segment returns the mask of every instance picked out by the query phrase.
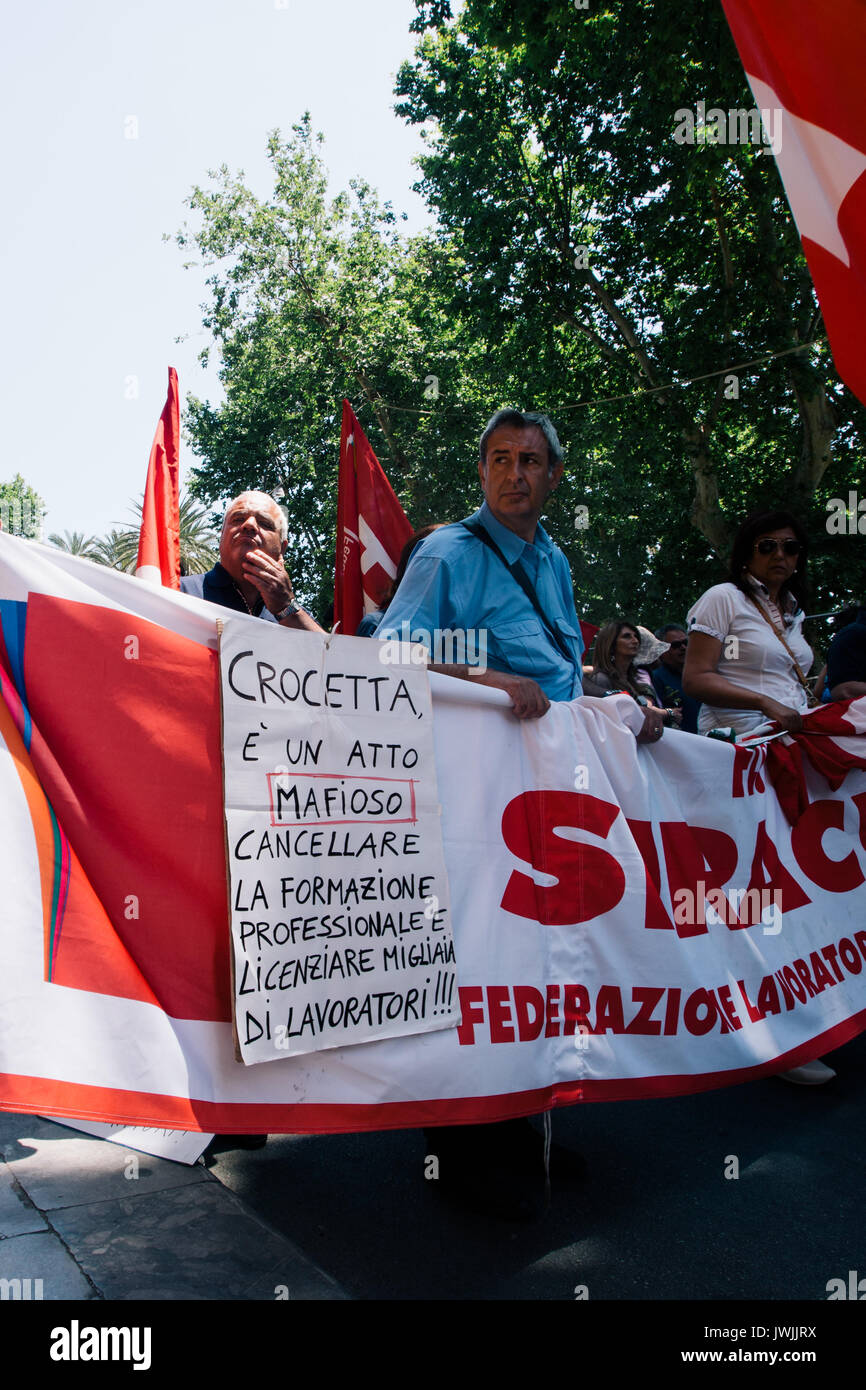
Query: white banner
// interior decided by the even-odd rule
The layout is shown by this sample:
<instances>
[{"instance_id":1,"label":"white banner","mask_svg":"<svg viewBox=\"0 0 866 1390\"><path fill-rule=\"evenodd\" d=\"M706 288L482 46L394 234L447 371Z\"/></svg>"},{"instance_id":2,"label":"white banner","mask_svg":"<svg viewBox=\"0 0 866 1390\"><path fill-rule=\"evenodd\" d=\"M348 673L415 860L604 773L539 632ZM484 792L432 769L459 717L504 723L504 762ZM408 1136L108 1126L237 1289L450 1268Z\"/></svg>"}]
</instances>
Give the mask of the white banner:
<instances>
[{"instance_id":1,"label":"white banner","mask_svg":"<svg viewBox=\"0 0 866 1390\"><path fill-rule=\"evenodd\" d=\"M808 714L804 738L751 751L670 730L657 745L637 746L630 725L640 713L629 697L554 705L542 720L518 723L501 693L432 675L434 745L462 1019L459 1027L242 1066L233 1051L215 607L0 534L0 992L0 1106L119 1123L215 1132L319 1132L504 1118L576 1101L681 1094L765 1075L820 1056L860 1032L866 1019L866 700ZM405 734L382 710L376 741L402 743ZM279 631L272 637L296 654L296 633ZM261 625L244 615L238 621L257 640Z\"/></svg>"}]
</instances>

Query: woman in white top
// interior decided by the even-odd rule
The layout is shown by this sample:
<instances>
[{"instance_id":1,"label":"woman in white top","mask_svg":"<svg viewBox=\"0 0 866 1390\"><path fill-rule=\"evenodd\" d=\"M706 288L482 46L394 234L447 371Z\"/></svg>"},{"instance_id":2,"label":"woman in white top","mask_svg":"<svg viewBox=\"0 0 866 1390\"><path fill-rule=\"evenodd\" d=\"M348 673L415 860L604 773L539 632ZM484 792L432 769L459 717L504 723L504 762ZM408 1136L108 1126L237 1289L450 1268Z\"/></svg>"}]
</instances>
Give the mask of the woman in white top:
<instances>
[{"instance_id":1,"label":"woman in white top","mask_svg":"<svg viewBox=\"0 0 866 1390\"><path fill-rule=\"evenodd\" d=\"M803 613L801 600L805 587L808 541L802 526L790 513L779 511L754 515L742 525L734 541L728 580L706 591L688 613L689 642L682 683L686 694L703 701L698 732L705 733L712 727L733 727L737 733L747 733L771 719L790 732L798 732L809 700L796 669L805 677L814 656L802 634Z\"/></svg>"},{"instance_id":2,"label":"woman in white top","mask_svg":"<svg viewBox=\"0 0 866 1390\"><path fill-rule=\"evenodd\" d=\"M745 521L734 539L728 580L707 590L688 613L689 641L683 679L684 692L703 703L698 726L702 734L712 727L731 726L739 733L747 733L771 719L790 732L799 731L809 698L796 669L805 677L814 657L802 634L808 541L802 526L790 513L779 511L756 514ZM780 1074L780 1078L799 1084L820 1085L836 1076L834 1071L819 1060Z\"/></svg>"}]
</instances>

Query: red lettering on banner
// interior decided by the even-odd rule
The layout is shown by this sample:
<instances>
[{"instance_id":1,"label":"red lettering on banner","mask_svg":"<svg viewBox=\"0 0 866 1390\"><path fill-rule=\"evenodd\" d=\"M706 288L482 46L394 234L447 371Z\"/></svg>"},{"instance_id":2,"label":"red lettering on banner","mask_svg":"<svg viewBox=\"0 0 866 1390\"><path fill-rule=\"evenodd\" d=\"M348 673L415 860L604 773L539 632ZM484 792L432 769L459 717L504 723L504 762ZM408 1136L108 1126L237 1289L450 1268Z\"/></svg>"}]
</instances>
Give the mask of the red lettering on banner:
<instances>
[{"instance_id":1,"label":"red lettering on banner","mask_svg":"<svg viewBox=\"0 0 866 1390\"><path fill-rule=\"evenodd\" d=\"M681 996L681 989L677 987L669 987L665 1014L664 1029L664 1035L674 1035L677 1031L679 1004Z\"/></svg>"},{"instance_id":2,"label":"red lettering on banner","mask_svg":"<svg viewBox=\"0 0 866 1390\"><path fill-rule=\"evenodd\" d=\"M733 1030L741 1030L742 1022L739 1018L730 992L730 988L726 983L718 987L716 993L721 1013ZM724 1027L722 1031L727 1031Z\"/></svg>"},{"instance_id":3,"label":"red lettering on banner","mask_svg":"<svg viewBox=\"0 0 866 1390\"><path fill-rule=\"evenodd\" d=\"M857 808L859 816L859 837L862 845L866 849L866 792L855 795L852 799L852 804Z\"/></svg>"},{"instance_id":4,"label":"red lettering on banner","mask_svg":"<svg viewBox=\"0 0 866 1390\"><path fill-rule=\"evenodd\" d=\"M660 895L661 883L661 875L658 854L650 821L628 819L627 823L639 852L645 869L645 921L644 925L646 929L674 929L674 924L667 912Z\"/></svg>"},{"instance_id":5,"label":"red lettering on banner","mask_svg":"<svg viewBox=\"0 0 866 1390\"><path fill-rule=\"evenodd\" d=\"M518 1027L518 1034L520 1041L531 1041L539 1037L544 1026L545 1010L544 997L538 989L532 986L515 985L513 989L515 1011Z\"/></svg>"},{"instance_id":6,"label":"red lettering on banner","mask_svg":"<svg viewBox=\"0 0 866 1390\"><path fill-rule=\"evenodd\" d=\"M703 896L706 890L720 889L735 873L738 855L735 841L724 832L706 827L693 827L681 822L661 822L661 830L667 876L673 902L677 893L684 891L691 896L685 900L696 903L701 896L701 911L693 914L694 920L680 923L675 912L676 931L680 937L690 937L708 933L708 928L703 917ZM727 900L723 897L723 913L727 912Z\"/></svg>"},{"instance_id":7,"label":"red lettering on banner","mask_svg":"<svg viewBox=\"0 0 866 1390\"><path fill-rule=\"evenodd\" d=\"M779 984L787 1011L791 1011L794 1006L794 999L791 990L786 982L783 970L776 970L775 977Z\"/></svg>"},{"instance_id":8,"label":"red lettering on banner","mask_svg":"<svg viewBox=\"0 0 866 1390\"><path fill-rule=\"evenodd\" d=\"M574 1034L576 1028L589 1030L589 1021L590 1001L588 992L585 986L565 984L563 988L563 1036L569 1036Z\"/></svg>"},{"instance_id":9,"label":"red lettering on banner","mask_svg":"<svg viewBox=\"0 0 866 1390\"><path fill-rule=\"evenodd\" d=\"M809 998L816 997L820 992L816 987L811 977L808 967L802 958L798 958L793 962L793 966L801 980Z\"/></svg>"},{"instance_id":10,"label":"red lettering on banner","mask_svg":"<svg viewBox=\"0 0 866 1390\"><path fill-rule=\"evenodd\" d=\"M843 976L836 959L838 953L835 945L831 943L827 946L821 949L821 953L828 961L836 977L837 981L843 981Z\"/></svg>"},{"instance_id":11,"label":"red lettering on banner","mask_svg":"<svg viewBox=\"0 0 866 1390\"><path fill-rule=\"evenodd\" d=\"M848 892L864 882L864 875L860 867L856 854L852 851L841 860L829 858L823 847L823 836L829 828L843 829L844 819L844 802L825 799L811 803L802 814L792 830L792 850L799 865L812 881L825 890L833 892Z\"/></svg>"},{"instance_id":12,"label":"red lettering on banner","mask_svg":"<svg viewBox=\"0 0 866 1390\"><path fill-rule=\"evenodd\" d=\"M661 1021L652 1017L654 1011L664 994L664 988L635 986L631 989L633 1002L638 1003L640 1007L638 1012L625 1029L625 1034L654 1035L660 1035L662 1026Z\"/></svg>"},{"instance_id":13,"label":"red lettering on banner","mask_svg":"<svg viewBox=\"0 0 866 1390\"><path fill-rule=\"evenodd\" d=\"M863 968L863 964L852 942L847 938L843 938L839 943L839 954L846 968L850 974L859 974Z\"/></svg>"},{"instance_id":14,"label":"red lettering on banner","mask_svg":"<svg viewBox=\"0 0 866 1390\"><path fill-rule=\"evenodd\" d=\"M559 985L546 985L546 1016L545 1037L559 1036L560 1030L558 1011L559 995Z\"/></svg>"},{"instance_id":15,"label":"red lettering on banner","mask_svg":"<svg viewBox=\"0 0 866 1390\"><path fill-rule=\"evenodd\" d=\"M606 839L620 809L589 794L566 791L533 791L520 794L507 805L502 816L502 833L506 846L517 858L528 862L536 870L558 879L553 887L538 885L524 872L512 871L500 904L509 913L548 925L574 925L607 913L619 903L625 891L625 875L616 857L599 847L569 840L556 833L558 827L577 828Z\"/></svg>"},{"instance_id":16,"label":"red lettering on banner","mask_svg":"<svg viewBox=\"0 0 866 1390\"><path fill-rule=\"evenodd\" d=\"M793 968L789 964L783 968L781 973L783 978L787 982L790 989L799 1002L804 1003L807 998L807 994L802 982Z\"/></svg>"},{"instance_id":17,"label":"red lettering on banner","mask_svg":"<svg viewBox=\"0 0 866 1390\"><path fill-rule=\"evenodd\" d=\"M712 990L698 989L691 994L686 1001L683 1011L683 1020L688 1031L694 1035L701 1036L712 1030L718 1016L718 1011L715 996ZM703 1017L699 1017L698 1010L702 1008L706 1009L706 1013ZM723 1031L730 1031L726 1026Z\"/></svg>"},{"instance_id":18,"label":"red lettering on banner","mask_svg":"<svg viewBox=\"0 0 866 1390\"><path fill-rule=\"evenodd\" d=\"M817 950L811 952L809 959L816 986L821 993L828 986L832 987L836 983L821 958Z\"/></svg>"},{"instance_id":19,"label":"red lettering on banner","mask_svg":"<svg viewBox=\"0 0 866 1390\"><path fill-rule=\"evenodd\" d=\"M735 799L754 794L755 790L763 794L765 786L760 769L766 755L764 748L751 748L735 745L733 771L732 794ZM744 774L747 779L747 785L744 789Z\"/></svg>"},{"instance_id":20,"label":"red lettering on banner","mask_svg":"<svg viewBox=\"0 0 866 1390\"><path fill-rule=\"evenodd\" d=\"M757 1005L761 1012L761 1018L765 1018L768 1013L774 1015L782 1012L775 980L772 975L767 975L762 979L757 998Z\"/></svg>"},{"instance_id":21,"label":"red lettering on banner","mask_svg":"<svg viewBox=\"0 0 866 1390\"><path fill-rule=\"evenodd\" d=\"M462 1021L457 1030L459 1045L470 1045L475 1043L475 1024L483 1022L484 1018L483 997L483 990L481 986L458 986Z\"/></svg>"},{"instance_id":22,"label":"red lettering on banner","mask_svg":"<svg viewBox=\"0 0 866 1390\"><path fill-rule=\"evenodd\" d=\"M513 1026L511 1022L509 991L509 986L487 986L487 995L490 1039L492 1043L513 1042L515 1037Z\"/></svg>"},{"instance_id":23,"label":"red lettering on banner","mask_svg":"<svg viewBox=\"0 0 866 1390\"><path fill-rule=\"evenodd\" d=\"M765 1016L761 1010L751 1003L746 988L744 979L737 980L737 986L746 1008L748 1017L751 1022L757 1022L762 1021Z\"/></svg>"},{"instance_id":24,"label":"red lettering on banner","mask_svg":"<svg viewBox=\"0 0 866 1390\"><path fill-rule=\"evenodd\" d=\"M677 1033L682 992L679 987L651 985L620 986L608 984L599 986L593 1000L583 984L561 985L557 983L537 987L521 984L460 987L460 1002L463 1018L457 1034L461 1045L478 1043L477 1026L487 1024L487 1037L479 1039L493 1044L529 1043L560 1034L559 1001L563 1002L562 1035L573 1035L578 1029L594 1035L656 1036ZM721 1035L742 1029L746 1021L754 1025L773 1015L808 1003L836 983L823 961L831 958L840 980L845 978L835 965L837 955L850 975L862 974L866 960L866 930L860 930L832 945L813 951L808 962L801 957L762 978L753 1003L745 978L735 981L740 1000L735 1001L729 983L697 988L686 998L680 1013L685 1030L698 1038L718 1029ZM627 1001L633 1006L626 1024ZM745 1015L738 1013L741 999ZM588 1016L594 1009L594 1026Z\"/></svg>"},{"instance_id":25,"label":"red lettering on banner","mask_svg":"<svg viewBox=\"0 0 866 1390\"><path fill-rule=\"evenodd\" d=\"M779 909L783 914L805 905L811 901L793 876L781 862L777 848L767 832L765 820L758 824L755 848L748 889L769 890L774 894L772 901L779 904Z\"/></svg>"},{"instance_id":26,"label":"red lettering on banner","mask_svg":"<svg viewBox=\"0 0 866 1390\"><path fill-rule=\"evenodd\" d=\"M608 986L604 985L599 988L596 1005L596 1021L593 1031L597 1034L604 1034L609 1028L612 1033L622 1033L625 1029L621 994L618 986Z\"/></svg>"}]
</instances>

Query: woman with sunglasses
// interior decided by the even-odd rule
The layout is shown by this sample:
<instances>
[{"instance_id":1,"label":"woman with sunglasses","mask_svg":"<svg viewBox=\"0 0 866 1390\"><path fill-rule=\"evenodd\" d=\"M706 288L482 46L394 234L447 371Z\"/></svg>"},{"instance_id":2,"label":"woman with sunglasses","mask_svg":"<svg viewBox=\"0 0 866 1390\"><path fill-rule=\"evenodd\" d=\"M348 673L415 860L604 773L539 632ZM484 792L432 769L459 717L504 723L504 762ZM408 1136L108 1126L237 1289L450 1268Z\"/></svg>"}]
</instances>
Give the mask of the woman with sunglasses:
<instances>
[{"instance_id":1,"label":"woman with sunglasses","mask_svg":"<svg viewBox=\"0 0 866 1390\"><path fill-rule=\"evenodd\" d=\"M802 635L808 542L800 522L785 510L752 515L741 526L733 543L728 580L707 590L688 613L689 640L682 684L687 694L703 701L698 730L705 734L711 727L727 726L746 734L771 719L790 732L798 732L811 695L804 680L814 655ZM837 1074L822 1061L817 1060L777 1075L795 1084L819 1086Z\"/></svg>"},{"instance_id":2,"label":"woman with sunglasses","mask_svg":"<svg viewBox=\"0 0 866 1390\"><path fill-rule=\"evenodd\" d=\"M792 514L782 510L755 514L743 523L734 540L727 581L707 590L688 613L689 639L682 686L687 694L703 702L698 725L701 734L715 727L732 727L738 734L750 732L771 719L790 732L798 732L811 695L805 678L814 656L802 634L808 544L805 530Z\"/></svg>"}]
</instances>

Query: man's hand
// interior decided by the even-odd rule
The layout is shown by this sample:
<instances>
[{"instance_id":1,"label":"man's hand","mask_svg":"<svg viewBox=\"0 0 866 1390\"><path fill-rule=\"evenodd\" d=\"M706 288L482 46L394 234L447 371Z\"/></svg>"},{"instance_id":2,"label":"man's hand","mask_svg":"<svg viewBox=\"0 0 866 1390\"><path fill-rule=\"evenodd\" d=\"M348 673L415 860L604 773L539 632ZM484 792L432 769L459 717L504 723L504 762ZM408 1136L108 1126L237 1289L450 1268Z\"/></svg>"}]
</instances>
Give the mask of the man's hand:
<instances>
[{"instance_id":1,"label":"man's hand","mask_svg":"<svg viewBox=\"0 0 866 1390\"><path fill-rule=\"evenodd\" d=\"M654 742L661 738L663 731L664 711L648 705L644 711L644 725L636 737L637 743Z\"/></svg>"},{"instance_id":2,"label":"man's hand","mask_svg":"<svg viewBox=\"0 0 866 1390\"><path fill-rule=\"evenodd\" d=\"M276 616L294 597L289 579L282 561L275 559L259 548L249 551L243 558L243 578L257 588L267 609Z\"/></svg>"},{"instance_id":3,"label":"man's hand","mask_svg":"<svg viewBox=\"0 0 866 1390\"><path fill-rule=\"evenodd\" d=\"M543 716L550 707L550 701L538 683L531 678L487 669L483 676L476 677L479 683L503 690L509 695L515 716L519 719L537 718Z\"/></svg>"}]
</instances>

